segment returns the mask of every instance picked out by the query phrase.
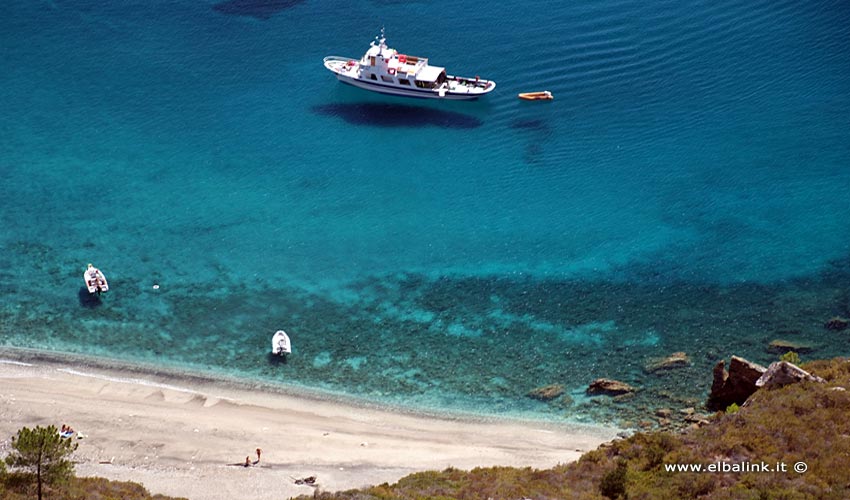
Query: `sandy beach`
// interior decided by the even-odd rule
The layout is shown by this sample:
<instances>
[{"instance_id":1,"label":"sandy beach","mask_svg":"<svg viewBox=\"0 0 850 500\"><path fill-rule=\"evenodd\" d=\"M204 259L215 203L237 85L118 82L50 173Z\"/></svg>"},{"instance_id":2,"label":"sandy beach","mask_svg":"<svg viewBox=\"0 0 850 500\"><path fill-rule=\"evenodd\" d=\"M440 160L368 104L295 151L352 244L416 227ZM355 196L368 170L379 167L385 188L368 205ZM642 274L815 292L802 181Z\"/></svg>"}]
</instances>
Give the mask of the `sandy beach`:
<instances>
[{"instance_id":1,"label":"sandy beach","mask_svg":"<svg viewBox=\"0 0 850 500\"><path fill-rule=\"evenodd\" d=\"M78 475L141 482L152 492L201 500L242 498L277 499L314 492L313 487L295 484L293 479L316 475L319 489L340 490L393 481L420 470L500 465L546 467L575 460L580 454L614 437L616 429L598 427L462 417L443 418L399 412L325 398L240 388L207 380L102 368L80 367L69 361L39 360L16 361L0 352L0 409L0 452L7 453L11 436L22 426L69 424L84 435L74 456ZM239 465L249 456L256 461L255 448L262 448L261 463L247 468Z\"/></svg>"}]
</instances>

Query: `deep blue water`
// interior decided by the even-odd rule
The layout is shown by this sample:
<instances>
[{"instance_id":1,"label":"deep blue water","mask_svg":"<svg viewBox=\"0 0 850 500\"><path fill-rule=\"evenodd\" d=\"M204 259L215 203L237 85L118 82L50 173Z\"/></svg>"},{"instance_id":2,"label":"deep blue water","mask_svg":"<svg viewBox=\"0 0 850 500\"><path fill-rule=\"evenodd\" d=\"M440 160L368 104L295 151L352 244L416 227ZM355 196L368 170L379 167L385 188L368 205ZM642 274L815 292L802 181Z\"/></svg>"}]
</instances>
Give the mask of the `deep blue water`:
<instances>
[{"instance_id":1,"label":"deep blue water","mask_svg":"<svg viewBox=\"0 0 850 500\"><path fill-rule=\"evenodd\" d=\"M15 0L0 4L0 284L0 344L66 351L326 388L403 404L601 420L611 413L581 396L589 380L606 375L645 388L635 404L670 404L670 393L699 402L706 394L714 361L735 353L766 364L778 356L765 349L774 338L810 345L803 359L848 354L842 335L823 329L825 319L850 312L850 7L842 1L584 2L438 2L278 0L96 2ZM391 47L447 67L450 73L494 79L497 91L477 102L437 102L380 96L340 84L321 65L324 55L360 56L383 25ZM97 304L79 293L87 261L105 271L113 289ZM291 334L295 353L285 366L265 357L272 332L282 327ZM646 361L685 350L694 366L666 374L646 374ZM547 405L525 397L530 388L562 383L574 398ZM517 92L549 89L556 97L549 104L518 101Z\"/></svg>"}]
</instances>

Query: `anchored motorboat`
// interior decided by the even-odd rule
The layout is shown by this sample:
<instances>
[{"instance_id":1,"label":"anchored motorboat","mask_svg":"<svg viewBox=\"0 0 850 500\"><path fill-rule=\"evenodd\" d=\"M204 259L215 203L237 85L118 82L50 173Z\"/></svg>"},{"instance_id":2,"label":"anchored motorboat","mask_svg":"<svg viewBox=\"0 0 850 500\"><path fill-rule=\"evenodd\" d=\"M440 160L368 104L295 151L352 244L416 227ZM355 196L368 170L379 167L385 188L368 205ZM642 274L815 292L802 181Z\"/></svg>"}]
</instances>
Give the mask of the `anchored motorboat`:
<instances>
[{"instance_id":1,"label":"anchored motorboat","mask_svg":"<svg viewBox=\"0 0 850 500\"><path fill-rule=\"evenodd\" d=\"M95 294L99 295L109 290L108 283L103 273L97 268L92 265L94 264L88 263L87 269L84 273L84 278L89 294Z\"/></svg>"},{"instance_id":2,"label":"anchored motorboat","mask_svg":"<svg viewBox=\"0 0 850 500\"><path fill-rule=\"evenodd\" d=\"M444 67L430 65L427 58L402 54L387 46L383 28L380 37L376 37L363 57L358 60L336 56L324 57L324 66L335 74L341 82L372 91L399 96L461 100L475 99L492 91L495 87L495 82L476 77L463 77L448 75Z\"/></svg>"},{"instance_id":3,"label":"anchored motorboat","mask_svg":"<svg viewBox=\"0 0 850 500\"><path fill-rule=\"evenodd\" d=\"M277 330L273 336L272 341L272 354L284 357L291 353L291 345L290 340L286 332L282 330Z\"/></svg>"}]
</instances>

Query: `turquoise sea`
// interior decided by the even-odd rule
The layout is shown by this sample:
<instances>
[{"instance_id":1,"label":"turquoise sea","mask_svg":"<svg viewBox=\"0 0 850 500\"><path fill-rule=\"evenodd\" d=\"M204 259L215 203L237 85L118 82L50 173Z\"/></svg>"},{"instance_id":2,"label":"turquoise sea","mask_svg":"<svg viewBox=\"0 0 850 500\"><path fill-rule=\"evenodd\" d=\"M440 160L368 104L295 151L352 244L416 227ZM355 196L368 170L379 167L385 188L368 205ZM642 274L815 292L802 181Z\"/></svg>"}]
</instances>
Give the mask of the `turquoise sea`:
<instances>
[{"instance_id":1,"label":"turquoise sea","mask_svg":"<svg viewBox=\"0 0 850 500\"><path fill-rule=\"evenodd\" d=\"M634 410L704 401L715 361L735 354L766 364L778 358L767 346L774 338L803 345L803 360L848 354L847 333L824 329L826 319L850 315L850 5L842 1L561 1L231 0L9 0L0 4L0 346L38 349L332 391L406 407L611 422ZM448 68L450 73L496 80L496 91L476 102L437 102L380 96L341 84L321 65L324 55L359 57L383 25L390 46ZM619 379L641 388L637 397L621 403L598 404L583 391L598 376ZM104 271L113 289L98 302L82 293L82 272L89 261ZM285 365L269 358L270 337L277 328L289 332L295 351ZM692 367L649 374L644 365L678 350L689 354ZM561 383L570 397L547 404L525 396L531 389ZM519 102L517 92L549 89L553 102Z\"/></svg>"}]
</instances>

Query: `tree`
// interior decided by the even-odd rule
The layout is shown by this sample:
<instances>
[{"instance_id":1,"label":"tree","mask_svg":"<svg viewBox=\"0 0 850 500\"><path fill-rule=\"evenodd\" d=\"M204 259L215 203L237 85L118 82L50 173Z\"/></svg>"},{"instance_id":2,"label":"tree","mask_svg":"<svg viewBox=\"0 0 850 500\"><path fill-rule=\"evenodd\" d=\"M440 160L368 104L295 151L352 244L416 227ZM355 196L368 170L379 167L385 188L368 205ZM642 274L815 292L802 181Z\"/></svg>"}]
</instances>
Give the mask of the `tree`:
<instances>
[{"instance_id":1,"label":"tree","mask_svg":"<svg viewBox=\"0 0 850 500\"><path fill-rule=\"evenodd\" d=\"M67 459L77 448L77 444L72 442L70 438L64 438L60 436L57 428L51 425L45 428L38 426L33 430L26 427L19 430L17 436L12 438L12 453L4 459L9 466L21 469L35 475L37 482L38 499L42 500L42 484L58 483L73 476L73 463Z\"/></svg>"},{"instance_id":2,"label":"tree","mask_svg":"<svg viewBox=\"0 0 850 500\"><path fill-rule=\"evenodd\" d=\"M623 460L618 460L615 469L609 471L602 476L599 488L602 495L613 500L625 498L626 494L627 470L627 463Z\"/></svg>"}]
</instances>

